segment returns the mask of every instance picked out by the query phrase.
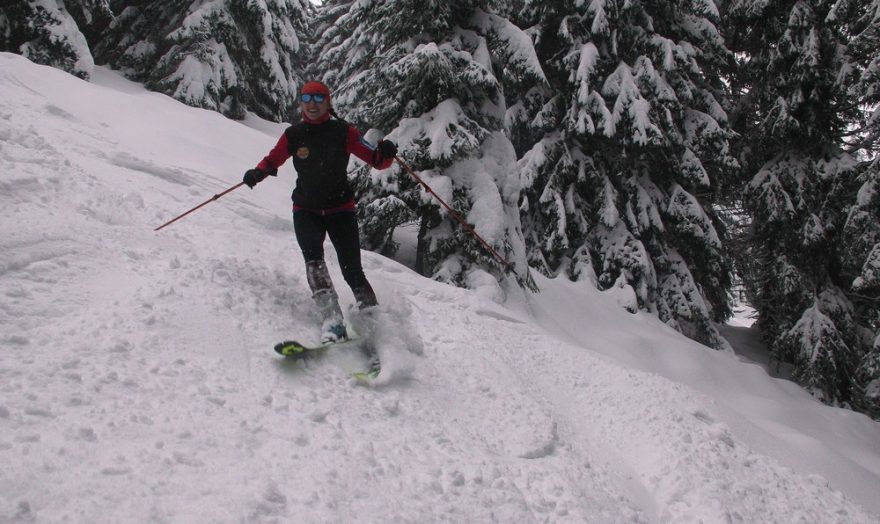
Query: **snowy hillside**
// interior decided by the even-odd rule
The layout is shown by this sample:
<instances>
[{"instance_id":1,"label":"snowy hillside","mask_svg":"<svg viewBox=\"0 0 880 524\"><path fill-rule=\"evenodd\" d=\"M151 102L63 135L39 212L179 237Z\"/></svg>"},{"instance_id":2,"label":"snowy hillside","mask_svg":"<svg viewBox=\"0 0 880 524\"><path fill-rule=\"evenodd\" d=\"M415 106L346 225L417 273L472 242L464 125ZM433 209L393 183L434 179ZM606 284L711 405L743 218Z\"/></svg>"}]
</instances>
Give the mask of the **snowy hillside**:
<instances>
[{"instance_id":1,"label":"snowy hillside","mask_svg":"<svg viewBox=\"0 0 880 524\"><path fill-rule=\"evenodd\" d=\"M698 346L647 315L631 315L586 284L538 279L543 293L495 304L492 293L462 290L435 283L386 258L365 252L365 268L383 305L378 339L385 370L375 386L360 386L346 372L358 363L341 348L309 363L284 361L270 349L286 337L315 340L318 325L290 222L291 166L251 191L243 187L159 233L154 227L235 184L272 146L283 127L254 120L245 126L208 111L189 108L97 67L92 83L0 52L0 464L0 522L439 522L745 522L866 523L880 521L880 425L857 413L823 406L794 384L769 377L762 366ZM330 249L328 259L345 307L352 303Z\"/></svg>"}]
</instances>

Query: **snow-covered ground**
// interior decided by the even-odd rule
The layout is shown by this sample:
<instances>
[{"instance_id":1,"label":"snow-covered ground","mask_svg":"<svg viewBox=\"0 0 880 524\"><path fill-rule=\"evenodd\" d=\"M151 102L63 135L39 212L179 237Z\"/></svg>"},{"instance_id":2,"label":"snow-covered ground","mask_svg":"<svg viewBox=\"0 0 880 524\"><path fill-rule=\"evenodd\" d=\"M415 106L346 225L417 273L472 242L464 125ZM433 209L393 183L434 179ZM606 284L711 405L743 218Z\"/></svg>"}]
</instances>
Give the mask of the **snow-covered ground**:
<instances>
[{"instance_id":1,"label":"snow-covered ground","mask_svg":"<svg viewBox=\"0 0 880 524\"><path fill-rule=\"evenodd\" d=\"M376 254L365 253L365 267L382 303L378 340L385 368L376 385L366 387L349 378L353 357L341 348L309 363L285 361L270 349L284 338L316 339L317 321L290 222L291 167L251 191L243 187L156 234L152 228L231 186L270 149L283 127L258 121L232 122L215 113L189 108L97 67L92 84L6 53L0 56L0 522L744 522L864 523L880 521L880 425L857 413L823 406L792 383L769 376L763 365L697 345L645 314L631 315L587 284L537 278L543 293L525 296L513 292L502 306L481 293L440 285ZM345 307L352 303L329 248L328 258Z\"/></svg>"}]
</instances>

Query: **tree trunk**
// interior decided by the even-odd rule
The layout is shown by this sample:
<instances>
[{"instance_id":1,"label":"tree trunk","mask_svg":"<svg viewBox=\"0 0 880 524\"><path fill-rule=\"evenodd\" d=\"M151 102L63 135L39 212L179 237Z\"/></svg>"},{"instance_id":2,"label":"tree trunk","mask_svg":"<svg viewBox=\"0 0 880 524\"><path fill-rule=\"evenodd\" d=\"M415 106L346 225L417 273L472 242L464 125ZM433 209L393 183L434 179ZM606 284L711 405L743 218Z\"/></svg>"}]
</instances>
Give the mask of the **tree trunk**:
<instances>
[{"instance_id":1,"label":"tree trunk","mask_svg":"<svg viewBox=\"0 0 880 524\"><path fill-rule=\"evenodd\" d=\"M429 220L427 216L422 216L419 225L419 231L417 237L416 257L414 270L420 275L425 276L425 259L427 248L425 238L429 228Z\"/></svg>"}]
</instances>

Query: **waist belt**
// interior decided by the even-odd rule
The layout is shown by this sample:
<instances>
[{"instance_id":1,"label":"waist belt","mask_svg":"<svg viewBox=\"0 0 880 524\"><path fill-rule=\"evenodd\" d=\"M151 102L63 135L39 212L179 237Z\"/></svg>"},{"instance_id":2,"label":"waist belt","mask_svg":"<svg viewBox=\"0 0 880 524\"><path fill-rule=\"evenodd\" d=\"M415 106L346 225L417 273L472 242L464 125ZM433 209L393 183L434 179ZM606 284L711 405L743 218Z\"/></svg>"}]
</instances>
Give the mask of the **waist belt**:
<instances>
[{"instance_id":1,"label":"waist belt","mask_svg":"<svg viewBox=\"0 0 880 524\"><path fill-rule=\"evenodd\" d=\"M293 205L293 211L294 213L303 211L320 215L322 216L347 211L354 211L356 207L353 199L339 206L328 208L308 208L300 206L295 203Z\"/></svg>"}]
</instances>

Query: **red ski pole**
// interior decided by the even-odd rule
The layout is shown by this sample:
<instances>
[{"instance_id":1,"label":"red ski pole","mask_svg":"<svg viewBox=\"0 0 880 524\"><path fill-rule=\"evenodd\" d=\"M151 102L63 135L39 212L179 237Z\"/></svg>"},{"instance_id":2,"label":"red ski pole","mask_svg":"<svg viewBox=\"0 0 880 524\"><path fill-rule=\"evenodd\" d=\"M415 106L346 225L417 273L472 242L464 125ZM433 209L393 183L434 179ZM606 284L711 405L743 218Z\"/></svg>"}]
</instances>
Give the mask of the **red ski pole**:
<instances>
[{"instance_id":1,"label":"red ski pole","mask_svg":"<svg viewBox=\"0 0 880 524\"><path fill-rule=\"evenodd\" d=\"M215 195L210 199L184 213L163 224L155 229L153 230L158 231L184 217L190 214L204 206L216 200L246 183L242 182L226 190L221 193Z\"/></svg>"},{"instance_id":2,"label":"red ski pole","mask_svg":"<svg viewBox=\"0 0 880 524\"><path fill-rule=\"evenodd\" d=\"M479 235L471 225L458 213L453 209L438 195L433 190L429 185L425 182L404 162L399 157L395 157L396 161L429 193L446 209L453 218L457 221L473 236L481 243L483 247L495 257L507 270L512 270L510 263Z\"/></svg>"},{"instance_id":3,"label":"red ski pole","mask_svg":"<svg viewBox=\"0 0 880 524\"><path fill-rule=\"evenodd\" d=\"M524 277L520 276L516 271L512 265L475 231L474 227L470 224L457 212L453 209L438 195L433 190L430 186L415 173L413 169L397 156L395 156L395 160L430 194L446 209L453 218L457 221L475 238L479 241L481 245L501 263L507 272L512 273L521 286L534 292L538 292L539 289L529 273Z\"/></svg>"}]
</instances>

